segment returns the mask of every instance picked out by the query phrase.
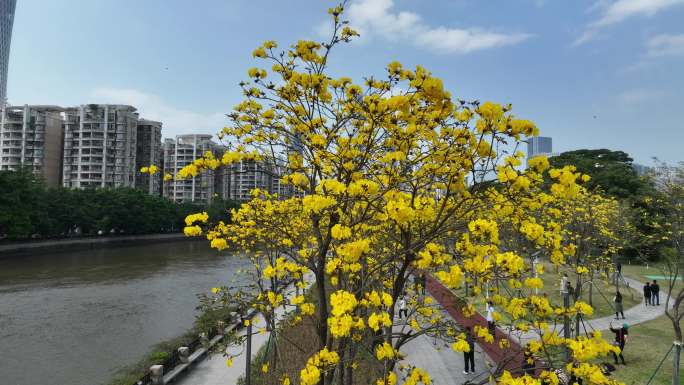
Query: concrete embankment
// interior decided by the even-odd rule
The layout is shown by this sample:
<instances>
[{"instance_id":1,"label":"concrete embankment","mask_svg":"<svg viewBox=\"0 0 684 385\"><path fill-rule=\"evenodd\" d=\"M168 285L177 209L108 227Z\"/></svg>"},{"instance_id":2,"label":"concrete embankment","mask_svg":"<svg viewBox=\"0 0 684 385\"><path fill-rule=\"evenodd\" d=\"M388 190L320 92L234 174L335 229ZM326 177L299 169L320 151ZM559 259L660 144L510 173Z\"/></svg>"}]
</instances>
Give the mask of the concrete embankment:
<instances>
[{"instance_id":1,"label":"concrete embankment","mask_svg":"<svg viewBox=\"0 0 684 385\"><path fill-rule=\"evenodd\" d=\"M167 234L128 235L110 236L98 236L82 238L74 238L10 243L0 244L0 258L23 255L67 251L92 249L104 247L128 246L161 242L180 241L190 240L182 233L171 233Z\"/></svg>"}]
</instances>

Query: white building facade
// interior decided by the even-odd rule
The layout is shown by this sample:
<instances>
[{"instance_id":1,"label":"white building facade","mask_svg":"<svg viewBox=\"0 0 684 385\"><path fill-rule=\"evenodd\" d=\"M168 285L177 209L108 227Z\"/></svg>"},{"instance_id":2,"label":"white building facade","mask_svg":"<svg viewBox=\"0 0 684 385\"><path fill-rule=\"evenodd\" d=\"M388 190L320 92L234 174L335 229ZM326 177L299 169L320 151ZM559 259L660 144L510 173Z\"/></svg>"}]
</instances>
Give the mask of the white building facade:
<instances>
[{"instance_id":1,"label":"white building facade","mask_svg":"<svg viewBox=\"0 0 684 385\"><path fill-rule=\"evenodd\" d=\"M89 104L65 109L64 120L63 183L63 187L80 188L135 187L137 129L138 115L134 107L126 105L94 104Z\"/></svg>"},{"instance_id":2,"label":"white building facade","mask_svg":"<svg viewBox=\"0 0 684 385\"><path fill-rule=\"evenodd\" d=\"M37 105L26 105L22 106L10 106L0 107L0 170L16 170L21 167L28 167L37 175L43 178L48 186L55 187L61 184L61 170L63 132L61 112L63 109L57 106Z\"/></svg>"},{"instance_id":3,"label":"white building facade","mask_svg":"<svg viewBox=\"0 0 684 385\"><path fill-rule=\"evenodd\" d=\"M187 135L179 135L174 139L168 138L164 140L163 149L163 170L164 174L176 175L181 169L203 155L207 151L215 152L219 146L211 140L212 135L191 134ZM181 180L174 179L163 183L163 196L176 202L209 203L216 195L215 172L207 169L195 177Z\"/></svg>"}]
</instances>

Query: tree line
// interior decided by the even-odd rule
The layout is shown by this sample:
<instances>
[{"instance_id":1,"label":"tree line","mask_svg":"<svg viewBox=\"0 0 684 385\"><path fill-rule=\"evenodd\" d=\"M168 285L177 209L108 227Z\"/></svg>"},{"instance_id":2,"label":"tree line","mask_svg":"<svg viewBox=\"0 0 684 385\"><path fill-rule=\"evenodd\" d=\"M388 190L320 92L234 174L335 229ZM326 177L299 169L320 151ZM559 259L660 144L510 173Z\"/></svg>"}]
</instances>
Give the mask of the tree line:
<instances>
[{"instance_id":1,"label":"tree line","mask_svg":"<svg viewBox=\"0 0 684 385\"><path fill-rule=\"evenodd\" d=\"M199 211L207 211L218 220L229 221L229 210L239 205L233 201L214 200L208 205L185 203L176 203L162 197L150 195L143 191L131 188L75 189L59 187L53 188L47 187L42 179L34 175L30 170L22 169L16 171L0 171L0 239L17 240L33 238L54 238L75 236L117 233L128 234L144 234L182 231L184 218L191 213Z\"/></svg>"},{"instance_id":2,"label":"tree line","mask_svg":"<svg viewBox=\"0 0 684 385\"><path fill-rule=\"evenodd\" d=\"M650 173L639 176L632 166L633 160L626 152L606 149L581 149L567 152L548 158L552 167L559 168L570 165L574 166L578 171L591 177L585 186L590 190L615 198L620 202L625 226L621 235L626 243L620 253L624 258L651 261L660 260L672 245L665 228L659 222L663 217L667 217L673 212L665 203L668 194L658 187L662 165L657 162Z\"/></svg>"}]
</instances>

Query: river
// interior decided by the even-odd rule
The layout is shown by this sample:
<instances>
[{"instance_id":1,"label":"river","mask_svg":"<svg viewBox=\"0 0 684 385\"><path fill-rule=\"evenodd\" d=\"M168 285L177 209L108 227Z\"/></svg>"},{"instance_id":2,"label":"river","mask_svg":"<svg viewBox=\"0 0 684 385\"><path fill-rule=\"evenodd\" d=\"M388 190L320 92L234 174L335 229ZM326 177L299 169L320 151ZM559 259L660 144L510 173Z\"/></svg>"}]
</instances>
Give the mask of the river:
<instances>
[{"instance_id":1,"label":"river","mask_svg":"<svg viewBox=\"0 0 684 385\"><path fill-rule=\"evenodd\" d=\"M196 313L197 295L221 284L239 284L236 271L247 266L246 260L208 249L207 242L184 241L105 249L51 253L0 259L0 385L90 385L106 383L121 368L136 362L156 344L184 333L192 326Z\"/></svg>"}]
</instances>

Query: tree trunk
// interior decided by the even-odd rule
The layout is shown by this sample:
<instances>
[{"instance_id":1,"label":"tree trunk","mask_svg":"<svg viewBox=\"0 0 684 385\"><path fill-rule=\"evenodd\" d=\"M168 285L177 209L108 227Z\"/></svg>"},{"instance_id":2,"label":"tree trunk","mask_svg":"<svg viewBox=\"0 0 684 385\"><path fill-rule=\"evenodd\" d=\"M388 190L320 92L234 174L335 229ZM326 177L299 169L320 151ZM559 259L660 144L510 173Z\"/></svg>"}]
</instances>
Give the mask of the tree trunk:
<instances>
[{"instance_id":1,"label":"tree trunk","mask_svg":"<svg viewBox=\"0 0 684 385\"><path fill-rule=\"evenodd\" d=\"M682 347L682 333L680 325L678 321L673 320L673 325L675 333L674 350L673 366L673 370L672 385L680 385L680 359Z\"/></svg>"},{"instance_id":2,"label":"tree trunk","mask_svg":"<svg viewBox=\"0 0 684 385\"><path fill-rule=\"evenodd\" d=\"M325 280L324 263L318 265L318 269L316 272L316 287L319 301L318 312L319 317L317 330L319 339L319 350L328 345L327 344L327 335L328 331L327 322L328 315L327 296L325 285Z\"/></svg>"},{"instance_id":3,"label":"tree trunk","mask_svg":"<svg viewBox=\"0 0 684 385\"><path fill-rule=\"evenodd\" d=\"M680 385L679 379L680 377L679 373L680 365L679 363L680 359L681 351L682 347L681 345L681 341L675 341L674 353L674 357L673 361L674 363L673 372L672 385Z\"/></svg>"}]
</instances>

